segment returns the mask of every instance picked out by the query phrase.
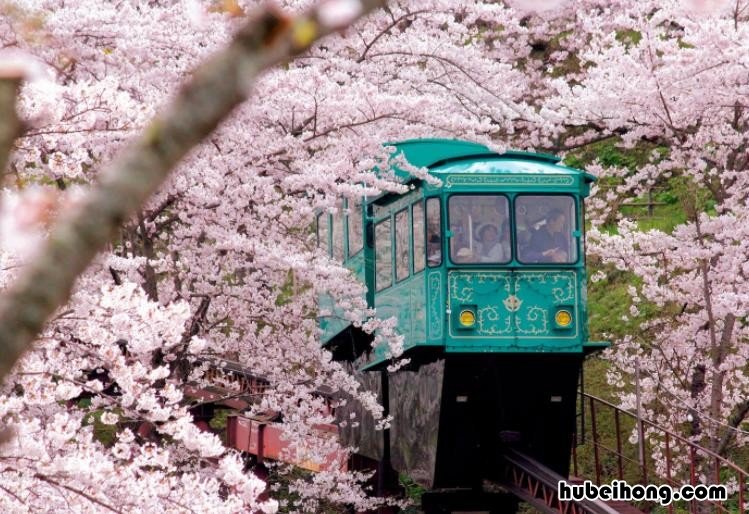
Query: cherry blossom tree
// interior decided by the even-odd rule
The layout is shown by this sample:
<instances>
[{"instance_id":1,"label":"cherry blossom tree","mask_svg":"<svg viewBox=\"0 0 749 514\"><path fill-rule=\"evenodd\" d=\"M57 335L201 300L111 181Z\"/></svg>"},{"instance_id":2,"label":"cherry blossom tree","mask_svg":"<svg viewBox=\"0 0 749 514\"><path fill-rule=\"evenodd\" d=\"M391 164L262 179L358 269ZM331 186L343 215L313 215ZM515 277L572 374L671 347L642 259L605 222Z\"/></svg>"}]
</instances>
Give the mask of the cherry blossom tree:
<instances>
[{"instance_id":1,"label":"cherry blossom tree","mask_svg":"<svg viewBox=\"0 0 749 514\"><path fill-rule=\"evenodd\" d=\"M575 38L586 43L575 55L575 73L549 82L557 94L546 98L543 106L563 121L554 144L561 148L573 148L606 138L619 141L621 146L645 154L645 163L635 169L597 164L589 168L614 187L599 191L589 211L597 228L588 232L589 251L617 268L633 273L637 279L631 288L631 316L642 319L639 331L616 343L609 356L614 366L610 377L615 384L631 383L637 361L642 372L643 400L649 417L724 455L731 455L731 449L746 444L747 432L741 428L749 413L747 363L747 226L746 192L747 169L746 52L748 21L747 2L620 2L616 9L601 8L577 13ZM678 193L687 220L670 233L654 230L640 232L632 221L621 220L615 233L600 227L604 221L613 219L610 209L622 199L642 196L650 189L666 183ZM640 310L643 304L655 305L659 315L643 320ZM634 393L623 394L624 405L634 409Z\"/></svg>"},{"instance_id":2,"label":"cherry blossom tree","mask_svg":"<svg viewBox=\"0 0 749 514\"><path fill-rule=\"evenodd\" d=\"M2 450L4 507L37 511L62 500L84 510L241 510L240 504L252 505L263 484L242 469L239 459L193 425L183 385L205 383L205 363L230 359L266 378L271 386L253 410L281 412L292 448L303 458L323 459L335 445L311 446L312 426L334 420L316 391L324 385L382 417L377 401L319 347L315 318L319 293L330 294L369 330L389 325L374 323L362 302L362 291L346 270L317 251L310 226L316 210L336 210L336 197L354 197L403 186L374 177L370 170L390 153L381 143L412 137L454 136L483 141L501 150L519 127L542 122L535 108L526 104L530 84L515 62L528 56L529 48L518 12L491 2L456 8L450 1L396 3L317 45L284 68L269 69L253 86L251 101L239 107L204 142L193 149L144 207L126 195L113 241L77 281L68 303L53 314L36 343L5 380L1 402L8 441ZM234 104L248 93L249 83L230 80L264 67L247 60L227 70L210 95L188 87L175 96L171 93L182 80L201 81L209 66L191 75L189 70L231 37L253 6L245 3L170 2L81 5L52 1L3 3L3 46L15 50L25 66L34 62L34 79L22 85L19 101L24 130L16 140L3 201L3 287L14 293L13 279L44 292L52 285L30 273L39 261L54 266L57 222L89 210L98 186L110 187L167 128L189 127L195 101L211 103L226 87L246 87L229 95ZM314 511L322 498L365 508L374 504L362 496L362 474L329 471L290 485L302 508ZM323 3L314 17L273 25L253 41L276 41L278 29L293 50L306 48L322 27L337 27L362 11L359 1ZM129 177L140 199L154 186L146 176L152 164L165 172L176 157L142 163L144 174ZM90 420L114 427L115 439L106 445L96 438ZM171 98L175 116L147 125L161 103ZM107 215L89 215L84 222L108 235ZM502 42L484 36L488 29L513 35ZM13 319L18 296L2 319ZM307 2L288 2L287 8L297 10ZM148 434L137 430L144 422L154 429ZM74 253L78 268L87 261ZM177 157L185 150L164 149ZM146 126L145 134L126 146Z\"/></svg>"},{"instance_id":3,"label":"cherry blossom tree","mask_svg":"<svg viewBox=\"0 0 749 514\"><path fill-rule=\"evenodd\" d=\"M179 132L201 101L210 103L232 87L230 107L251 96L230 114L228 106L159 166L164 182L134 183L141 201L126 196L114 230L99 239L105 247L78 279L65 306L52 302L37 341L4 381L0 403L6 443L0 449L0 504L6 510L45 511L64 501L78 510L210 511L255 508L264 484L245 470L239 458L193 424L185 384L206 385L206 363L230 360L265 377L271 386L252 410L281 412L292 449L300 458L321 460L338 448L336 442L312 444L313 426L334 421L318 390L325 385L346 401L360 401L385 425L377 399L320 349L315 319L319 294L331 295L353 321L371 331L392 325L373 320L362 299L362 288L341 265L317 250L311 225L316 211L337 211L341 196L351 199L404 186L374 176L370 170L390 156L383 142L419 137L460 137L483 142L500 151L510 146L566 153L610 137L651 157L634 171L594 164L589 168L618 188L598 191L591 204L590 252L641 278L632 291L632 317L640 301L659 305L664 312L611 351L613 382L625 382L640 359L648 415L679 430L690 416L689 434L722 453L746 440L737 430L747 413L745 260L746 76L745 3L616 2L473 2L464 6L448 0L397 1L318 43L281 68L269 66L308 47L324 28L341 27L363 11L360 1L325 2L311 19L276 15L260 46L271 55L261 65L251 60L227 68L209 92L190 98L178 84L204 76L193 68L241 32L253 1L80 3L55 0L8 0L0 5L0 39L6 55L30 74L17 99L22 126L0 123L0 157L15 136L1 204L0 287L7 289L40 258L55 259L43 246L55 242L55 224L89 205L97 186L111 184L113 173L169 127ZM671 233L641 232L625 220L613 235L600 227L612 205L666 180L680 181L688 220ZM361 474L330 471L291 484L297 508L315 512L323 498L366 508ZM114 439L104 444L93 431L102 424L113 427ZM19 84L12 75L0 87L0 108L7 89L12 97ZM288 0L282 7L297 12L310 2ZM180 106L169 119L159 107L166 102ZM85 221L94 226L106 220L98 215ZM47 283L26 282L43 290Z\"/></svg>"},{"instance_id":4,"label":"cherry blossom tree","mask_svg":"<svg viewBox=\"0 0 749 514\"><path fill-rule=\"evenodd\" d=\"M46 328L37 347L22 360L6 380L3 407L5 444L3 478L7 510L46 510L63 501L72 509L161 510L239 511L246 507L275 512L277 502L257 500L265 485L253 475L244 473L237 455L227 453L216 436L201 432L192 422L178 378L188 379L190 371L170 364L205 347L196 337L195 316L185 331L190 305L178 298L159 304L146 266L144 287L123 280L118 270L98 263L89 275L81 279L70 303ZM0 310L3 328L3 376L51 312L68 296L73 279L86 267L94 253L163 180L166 172L244 98L258 72L304 49L319 36L342 27L376 3L330 2L294 19L271 10L259 11L226 48L196 71L165 114L159 116L89 193L59 199L35 189L22 200L9 194L4 222L7 247L2 255L6 291ZM81 111L36 120L36 127L21 135L32 144L37 136L106 132L111 128L109 118L100 126L85 119L82 126L64 126L68 121L80 122L88 113L106 111L103 88L92 106L86 104L89 68L80 79L84 88L69 88L81 97L63 97ZM10 45L33 51L34 40L18 38L28 20L48 14L40 7L9 6ZM86 30L85 24L76 28L65 25L84 11L55 6L58 18L34 30L63 43L67 30ZM92 437L91 415L86 416L81 401L87 399L104 425L119 425L115 443L108 449ZM19 81L16 75L3 80L4 111L12 113L3 129L3 151L17 131L12 100ZM137 440L131 429L118 424L121 417L130 423L144 420L156 429L156 441ZM85 143L80 149L92 159L76 165L75 173L108 157ZM36 167L21 150L12 165L18 181L30 179L19 168ZM65 208L73 213L62 213L47 237L32 232ZM51 161L65 165L66 151L76 153L60 140ZM63 173L53 178L61 190L76 176ZM108 269L115 286L101 288L101 269ZM84 58L86 47L72 49L65 59ZM37 155L45 165L50 162L41 140ZM48 66L59 64L59 53L46 55ZM164 12L142 13L140 8L133 14L167 16ZM126 85L112 76L118 92ZM116 42L116 31L101 36ZM48 89L39 99L50 101ZM109 12L110 17L121 17L122 12Z\"/></svg>"}]
</instances>

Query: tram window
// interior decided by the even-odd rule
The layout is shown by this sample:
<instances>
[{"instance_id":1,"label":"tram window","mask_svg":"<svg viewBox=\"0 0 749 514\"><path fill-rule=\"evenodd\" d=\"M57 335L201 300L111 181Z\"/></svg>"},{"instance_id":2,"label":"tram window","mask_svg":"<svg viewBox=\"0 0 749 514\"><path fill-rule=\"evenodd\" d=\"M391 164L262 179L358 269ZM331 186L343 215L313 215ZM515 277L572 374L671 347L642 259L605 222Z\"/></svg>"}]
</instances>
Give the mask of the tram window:
<instances>
[{"instance_id":1,"label":"tram window","mask_svg":"<svg viewBox=\"0 0 749 514\"><path fill-rule=\"evenodd\" d=\"M332 233L333 237L333 256L336 261L341 262L343 261L344 250L343 243L343 216L340 203L336 206L336 211L333 217Z\"/></svg>"},{"instance_id":2,"label":"tram window","mask_svg":"<svg viewBox=\"0 0 749 514\"><path fill-rule=\"evenodd\" d=\"M410 242L408 209L404 209L396 214L395 219L396 269L396 281L403 280L409 276L410 260Z\"/></svg>"},{"instance_id":3,"label":"tram window","mask_svg":"<svg viewBox=\"0 0 749 514\"><path fill-rule=\"evenodd\" d=\"M351 257L358 253L362 249L363 245L362 215L361 206L361 202L358 200L354 201L348 200L349 212L347 216L348 224L348 255Z\"/></svg>"},{"instance_id":4,"label":"tram window","mask_svg":"<svg viewBox=\"0 0 749 514\"><path fill-rule=\"evenodd\" d=\"M413 204L412 217L413 215L413 233L414 273L417 273L421 271L425 268L425 250L424 209L422 201L417 203Z\"/></svg>"},{"instance_id":5,"label":"tram window","mask_svg":"<svg viewBox=\"0 0 749 514\"><path fill-rule=\"evenodd\" d=\"M428 198L426 204L427 254L427 263L429 267L439 266L442 262L441 218L440 209L440 202L439 198Z\"/></svg>"},{"instance_id":6,"label":"tram window","mask_svg":"<svg viewBox=\"0 0 749 514\"><path fill-rule=\"evenodd\" d=\"M491 263L496 264L509 262L511 256L510 245L509 220L509 204L506 197L498 195L452 195L449 200L449 217L452 236L450 243L450 256L452 261L456 263Z\"/></svg>"},{"instance_id":7,"label":"tram window","mask_svg":"<svg viewBox=\"0 0 749 514\"><path fill-rule=\"evenodd\" d=\"M376 275L375 279L376 285L376 291L380 291L392 285L392 257L391 222L389 218L378 223L375 227L375 269Z\"/></svg>"},{"instance_id":8,"label":"tram window","mask_svg":"<svg viewBox=\"0 0 749 514\"><path fill-rule=\"evenodd\" d=\"M325 249L329 256L329 236L328 238L329 230L329 215L326 213L322 213L317 216L317 247Z\"/></svg>"},{"instance_id":9,"label":"tram window","mask_svg":"<svg viewBox=\"0 0 749 514\"><path fill-rule=\"evenodd\" d=\"M524 263L573 263L577 261L577 244L572 232L576 230L575 201L573 197L560 195L524 195L516 197L515 204L517 233L516 236L518 260Z\"/></svg>"}]
</instances>

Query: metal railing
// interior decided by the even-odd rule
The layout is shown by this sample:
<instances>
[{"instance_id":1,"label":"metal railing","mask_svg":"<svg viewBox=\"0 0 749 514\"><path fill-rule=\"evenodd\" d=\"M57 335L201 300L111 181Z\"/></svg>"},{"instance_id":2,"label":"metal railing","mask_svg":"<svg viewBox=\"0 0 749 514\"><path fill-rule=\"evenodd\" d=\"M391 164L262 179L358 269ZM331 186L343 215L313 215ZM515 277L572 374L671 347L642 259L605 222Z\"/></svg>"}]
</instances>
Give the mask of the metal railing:
<instances>
[{"instance_id":1,"label":"metal railing","mask_svg":"<svg viewBox=\"0 0 749 514\"><path fill-rule=\"evenodd\" d=\"M590 433L585 445L579 448L573 446L572 459L572 472L574 476L594 479L599 484L617 479L633 483L663 483L676 487L686 484L695 485L705 482L709 484L725 484L734 481L735 491L726 503L711 501L691 501L679 507L693 513L704 512L708 504L714 512L743 514L748 511L745 504L746 486L749 481L749 472L724 457L646 419L638 420L637 415L599 398L583 392L585 400L588 404L587 414ZM626 435L631 433L638 423L643 424L640 433L648 434L643 439L643 452L640 456L637 442L631 443ZM583 469L580 459L581 448L586 448L593 453L594 466L592 472ZM604 418L614 425L614 434L600 432L598 428ZM661 466L659 470L652 455L654 449L660 453ZM673 503L666 508L669 513L675 512L677 508ZM658 448L648 448L649 441L658 443Z\"/></svg>"}]
</instances>

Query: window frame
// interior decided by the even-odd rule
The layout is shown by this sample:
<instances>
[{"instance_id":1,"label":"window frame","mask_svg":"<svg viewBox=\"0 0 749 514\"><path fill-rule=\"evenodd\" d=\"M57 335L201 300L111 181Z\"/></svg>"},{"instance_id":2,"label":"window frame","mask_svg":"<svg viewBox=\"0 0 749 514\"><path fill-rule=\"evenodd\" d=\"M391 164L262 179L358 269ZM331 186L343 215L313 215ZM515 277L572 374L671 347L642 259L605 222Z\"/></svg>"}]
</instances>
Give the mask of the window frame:
<instances>
[{"instance_id":1,"label":"window frame","mask_svg":"<svg viewBox=\"0 0 749 514\"><path fill-rule=\"evenodd\" d=\"M392 214L389 216L385 217L379 221L374 223L373 227L374 237L374 280L375 292L378 293L394 285L394 265L393 244L394 234L393 227L394 223ZM381 288L378 279L378 263L380 262L378 250L378 246L377 227L385 223L389 223L389 232L390 246L389 250L390 258L390 280L388 284L382 287Z\"/></svg>"},{"instance_id":2,"label":"window frame","mask_svg":"<svg viewBox=\"0 0 749 514\"><path fill-rule=\"evenodd\" d=\"M331 256L335 262L344 263L346 259L346 228L344 220L345 219L343 199L339 199L341 205L336 205L335 213L331 215L330 231L331 233ZM336 238L337 234L340 242L340 255L336 255ZM340 225L338 229L336 230L336 226Z\"/></svg>"},{"instance_id":3,"label":"window frame","mask_svg":"<svg viewBox=\"0 0 749 514\"><path fill-rule=\"evenodd\" d=\"M326 232L326 240L325 245L326 253L330 258L331 254L331 244L330 237L331 227L330 214L326 212L320 212L316 217L316 238L317 248L321 250L320 231L320 219L325 217L327 229Z\"/></svg>"},{"instance_id":4,"label":"window frame","mask_svg":"<svg viewBox=\"0 0 749 514\"><path fill-rule=\"evenodd\" d=\"M442 199L439 195L425 198L425 241L426 263L426 268L437 268L443 265L444 261L444 250L445 232L443 226L442 203ZM430 264L429 255L429 242L427 238L429 217L429 205L437 205L438 225L438 233L440 237L439 246L439 261L433 264Z\"/></svg>"},{"instance_id":5,"label":"window frame","mask_svg":"<svg viewBox=\"0 0 749 514\"><path fill-rule=\"evenodd\" d=\"M574 210L575 227L570 232L570 237L572 241L576 246L576 259L573 261L569 261L561 263L550 262L525 262L520 260L520 256L515 242L512 249L515 260L519 265L526 266L540 266L544 267L567 266L575 266L580 264L581 254L580 242L581 236L575 236L573 232L581 230L579 226L579 209L580 197L572 193L544 193L522 192L516 194L513 199L512 214L516 222L516 203L519 198L528 196L545 197L566 197L572 199ZM516 236L517 224L513 222L514 228L512 236Z\"/></svg>"},{"instance_id":6,"label":"window frame","mask_svg":"<svg viewBox=\"0 0 749 514\"><path fill-rule=\"evenodd\" d=\"M427 267L427 255L426 232L426 211L424 199L419 199L418 201L414 202L410 205L411 215L411 225L412 265L412 274L415 275L424 271ZM417 235L415 231L416 227L416 219L415 210L416 206L421 206L421 249L422 249L421 256L423 257L421 269L416 270L416 239Z\"/></svg>"},{"instance_id":7,"label":"window frame","mask_svg":"<svg viewBox=\"0 0 749 514\"><path fill-rule=\"evenodd\" d=\"M411 226L410 206L407 206L402 209L393 213L393 220L394 230L392 231L394 256L393 262L394 266L394 285L408 279L411 275L412 268L411 261L412 250L411 245ZM399 271L399 256L398 233L398 217L405 214L405 226L407 231L406 244L408 247L408 253L407 260L405 264L405 268L406 274L403 278L399 278L398 269Z\"/></svg>"},{"instance_id":8,"label":"window frame","mask_svg":"<svg viewBox=\"0 0 749 514\"><path fill-rule=\"evenodd\" d=\"M362 212L362 206L363 202L359 198L358 202L354 201L354 206L359 208L352 212L352 207L350 207L351 199L346 199L346 209L350 212L345 217L346 248L345 250L346 258L351 259L357 256L364 248L365 230ZM351 248L351 235L352 233L350 228L351 224L350 221L352 215L357 216L360 221L360 248L352 253Z\"/></svg>"},{"instance_id":9,"label":"window frame","mask_svg":"<svg viewBox=\"0 0 749 514\"><path fill-rule=\"evenodd\" d=\"M454 266L484 267L501 266L507 267L512 266L516 260L515 247L515 236L514 197L518 195L513 195L503 192L457 192L449 195L446 202L446 226L451 228L450 209L450 200L456 196L483 196L504 197L507 203L507 214L508 228L510 232L510 253L507 260L500 262L467 262L465 263L455 262L452 257L452 234L447 245L449 263Z\"/></svg>"}]
</instances>

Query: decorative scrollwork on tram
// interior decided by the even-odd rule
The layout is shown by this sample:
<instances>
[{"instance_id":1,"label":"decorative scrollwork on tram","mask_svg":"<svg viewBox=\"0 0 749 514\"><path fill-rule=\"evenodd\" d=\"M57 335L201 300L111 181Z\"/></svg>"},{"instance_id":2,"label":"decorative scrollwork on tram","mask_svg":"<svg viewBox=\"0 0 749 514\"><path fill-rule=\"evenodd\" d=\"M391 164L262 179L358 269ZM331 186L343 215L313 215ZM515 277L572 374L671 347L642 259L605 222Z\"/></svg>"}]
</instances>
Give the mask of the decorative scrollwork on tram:
<instances>
[{"instance_id":1,"label":"decorative scrollwork on tram","mask_svg":"<svg viewBox=\"0 0 749 514\"><path fill-rule=\"evenodd\" d=\"M448 278L451 299L456 302L469 302L473 301L474 295L473 279L475 274L461 273L451 273Z\"/></svg>"},{"instance_id":2,"label":"decorative scrollwork on tram","mask_svg":"<svg viewBox=\"0 0 749 514\"><path fill-rule=\"evenodd\" d=\"M443 336L442 332L443 320L440 308L443 304L442 293L441 291L442 287L441 275L438 271L429 275L428 283L429 285L429 303L430 307L429 334L429 338L439 338Z\"/></svg>"},{"instance_id":3,"label":"decorative scrollwork on tram","mask_svg":"<svg viewBox=\"0 0 749 514\"><path fill-rule=\"evenodd\" d=\"M548 334L549 332L548 314L546 309L539 307L532 307L527 310L525 316L516 315L516 329L519 334L528 335L537 335Z\"/></svg>"},{"instance_id":4,"label":"decorative scrollwork on tram","mask_svg":"<svg viewBox=\"0 0 749 514\"><path fill-rule=\"evenodd\" d=\"M503 318L495 307L491 306L478 309L477 332L479 335L496 336L508 334L512 332L511 321L511 317L507 315ZM505 326L501 326L503 320Z\"/></svg>"},{"instance_id":5,"label":"decorative scrollwork on tram","mask_svg":"<svg viewBox=\"0 0 749 514\"><path fill-rule=\"evenodd\" d=\"M450 189L457 186L564 186L568 186L574 183L574 178L569 176L561 175L557 176L551 175L516 175L453 175L448 177L445 184L445 189Z\"/></svg>"},{"instance_id":6,"label":"decorative scrollwork on tram","mask_svg":"<svg viewBox=\"0 0 749 514\"><path fill-rule=\"evenodd\" d=\"M559 283L561 286L552 288L551 292L554 299L558 304L569 303L574 301L576 284L574 273L559 273L551 276L551 282L555 284Z\"/></svg>"}]
</instances>

